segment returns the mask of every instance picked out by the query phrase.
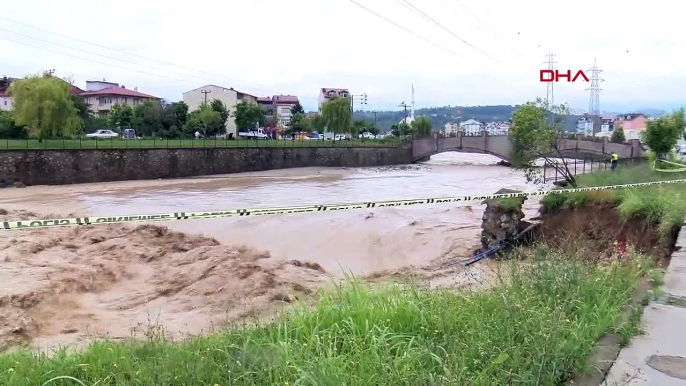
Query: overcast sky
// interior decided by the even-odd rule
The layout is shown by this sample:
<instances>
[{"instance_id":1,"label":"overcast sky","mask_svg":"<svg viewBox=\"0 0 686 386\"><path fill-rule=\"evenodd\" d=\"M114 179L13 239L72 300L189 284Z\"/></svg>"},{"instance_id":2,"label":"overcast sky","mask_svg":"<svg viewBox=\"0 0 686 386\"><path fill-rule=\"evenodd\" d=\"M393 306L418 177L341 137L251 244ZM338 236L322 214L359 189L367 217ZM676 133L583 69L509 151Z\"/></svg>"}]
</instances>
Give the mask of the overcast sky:
<instances>
[{"instance_id":1,"label":"overcast sky","mask_svg":"<svg viewBox=\"0 0 686 386\"><path fill-rule=\"evenodd\" d=\"M83 88L86 79L103 79L174 101L185 91L211 83L257 95L296 94L308 110L315 110L320 87L349 88L353 94L368 93L368 109L396 109L403 100L409 102L413 82L417 107L452 105L516 104L545 96L546 86L538 80L547 51L554 51L558 70L588 70L596 57L602 71L601 110L609 111L648 108L671 109L682 105L686 88L686 42L683 29L686 1L669 0L637 1L603 0L549 1L545 0L353 0L410 31L406 31L347 0L205 0L201 1L121 0L70 0L66 2L50 0L1 1L0 23L0 75L19 77L54 68L58 76L71 77ZM573 108L588 109L588 82L555 84L555 102L568 102ZM417 9L436 22L424 18Z\"/></svg>"}]
</instances>

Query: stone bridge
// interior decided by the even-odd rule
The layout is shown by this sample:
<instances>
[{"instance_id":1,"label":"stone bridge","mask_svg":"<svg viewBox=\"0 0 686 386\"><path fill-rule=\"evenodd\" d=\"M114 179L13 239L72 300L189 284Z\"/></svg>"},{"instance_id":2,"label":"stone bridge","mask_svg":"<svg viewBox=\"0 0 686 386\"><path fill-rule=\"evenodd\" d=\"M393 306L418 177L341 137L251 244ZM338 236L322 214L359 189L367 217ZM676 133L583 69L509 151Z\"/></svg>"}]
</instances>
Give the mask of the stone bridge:
<instances>
[{"instance_id":1,"label":"stone bridge","mask_svg":"<svg viewBox=\"0 0 686 386\"><path fill-rule=\"evenodd\" d=\"M429 159L431 155L452 151L468 153L476 153L489 154L509 162L511 147L511 142L507 135L489 136L487 132L483 131L480 136L466 136L460 131L456 137L439 137L416 139L412 141L413 162ZM646 151L639 140L631 140L627 143L612 143L606 138L595 140L585 140L578 134L577 138L571 139L558 138L558 147L564 157L575 157L579 156L595 158L606 157L616 152L621 159L646 158Z\"/></svg>"}]
</instances>

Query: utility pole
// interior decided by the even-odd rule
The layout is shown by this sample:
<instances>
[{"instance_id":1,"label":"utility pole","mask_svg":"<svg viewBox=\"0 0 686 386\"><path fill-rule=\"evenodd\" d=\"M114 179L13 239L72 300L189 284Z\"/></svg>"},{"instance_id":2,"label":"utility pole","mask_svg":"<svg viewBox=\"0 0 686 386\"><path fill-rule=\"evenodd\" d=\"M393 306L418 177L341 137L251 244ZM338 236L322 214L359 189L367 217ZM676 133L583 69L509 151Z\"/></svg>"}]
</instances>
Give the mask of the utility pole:
<instances>
[{"instance_id":1,"label":"utility pole","mask_svg":"<svg viewBox=\"0 0 686 386\"><path fill-rule=\"evenodd\" d=\"M407 109L408 105L404 102L402 102L399 106L404 108L404 117L405 117L403 122L406 123L407 123Z\"/></svg>"},{"instance_id":2,"label":"utility pole","mask_svg":"<svg viewBox=\"0 0 686 386\"><path fill-rule=\"evenodd\" d=\"M600 121L599 94L602 89L600 89L599 83L604 81L604 79L600 78L599 75L602 70L598 68L596 59L594 57L594 64L592 68L586 71L592 72L590 78L591 84L589 88L585 90L590 92L589 109L589 113L592 117L593 121L593 134L596 134L596 129L600 130Z\"/></svg>"},{"instance_id":3,"label":"utility pole","mask_svg":"<svg viewBox=\"0 0 686 386\"><path fill-rule=\"evenodd\" d=\"M374 114L374 126L376 126L377 120L377 115L378 111L375 110L371 112Z\"/></svg>"},{"instance_id":4,"label":"utility pole","mask_svg":"<svg viewBox=\"0 0 686 386\"><path fill-rule=\"evenodd\" d=\"M201 91L204 95L204 103L207 104L207 94L211 93L211 90L201 90Z\"/></svg>"}]
</instances>

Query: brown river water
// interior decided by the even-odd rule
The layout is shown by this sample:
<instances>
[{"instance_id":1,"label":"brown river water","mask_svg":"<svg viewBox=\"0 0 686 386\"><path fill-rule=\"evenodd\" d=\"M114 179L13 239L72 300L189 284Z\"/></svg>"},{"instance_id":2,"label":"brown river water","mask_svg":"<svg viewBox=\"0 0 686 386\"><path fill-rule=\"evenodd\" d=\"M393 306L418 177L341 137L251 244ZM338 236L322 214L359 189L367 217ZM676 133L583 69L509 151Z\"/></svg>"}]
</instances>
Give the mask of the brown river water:
<instances>
[{"instance_id":1,"label":"brown river water","mask_svg":"<svg viewBox=\"0 0 686 386\"><path fill-rule=\"evenodd\" d=\"M28 340L37 348L83 342L96 335L122 339L155 323L181 333L197 333L229 319L247 316L269 308L277 300L291 301L293 297L348 274L377 280L421 273L434 286L455 284L466 285L486 278L485 270L496 270L496 263L486 262L467 269L453 269L456 261L467 257L479 243L480 224L484 206L477 202L306 214L242 217L157 223L152 227L135 225L0 232L0 249L4 249L0 265L0 301L4 295L14 296L10 306L0 307L0 350ZM26 216L21 210L34 212L33 216L68 215L112 216L286 206L488 194L504 188L532 191L537 187L526 183L523 174L495 164L499 159L485 155L444 153L423 164L373 168L308 168L158 181L136 181L0 190L0 208L9 212L4 219ZM524 208L528 218L536 215L537 199L529 199ZM159 230L162 225L180 233Z\"/></svg>"}]
</instances>

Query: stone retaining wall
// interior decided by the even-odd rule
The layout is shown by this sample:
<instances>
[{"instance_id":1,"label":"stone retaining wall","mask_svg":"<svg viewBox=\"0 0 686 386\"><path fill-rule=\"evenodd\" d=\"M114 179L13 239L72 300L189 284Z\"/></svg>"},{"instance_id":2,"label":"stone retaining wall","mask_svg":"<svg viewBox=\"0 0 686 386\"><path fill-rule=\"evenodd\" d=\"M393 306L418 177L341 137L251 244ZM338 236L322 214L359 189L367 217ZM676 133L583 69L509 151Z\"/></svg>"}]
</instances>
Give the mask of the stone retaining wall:
<instances>
[{"instance_id":1,"label":"stone retaining wall","mask_svg":"<svg viewBox=\"0 0 686 386\"><path fill-rule=\"evenodd\" d=\"M388 148L328 148L305 147L301 148L218 148L186 149L103 149L69 150L16 150L0 151L0 187L21 183L27 185L54 185L114 181L173 178L258 171L302 167L351 167L380 166L412 163L412 151L410 147Z\"/></svg>"}]
</instances>

